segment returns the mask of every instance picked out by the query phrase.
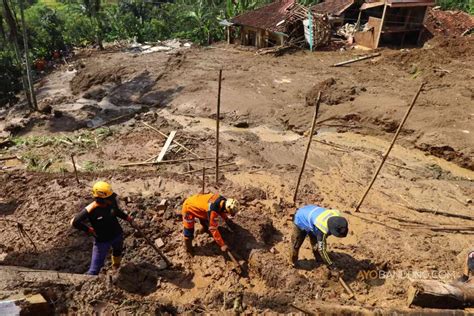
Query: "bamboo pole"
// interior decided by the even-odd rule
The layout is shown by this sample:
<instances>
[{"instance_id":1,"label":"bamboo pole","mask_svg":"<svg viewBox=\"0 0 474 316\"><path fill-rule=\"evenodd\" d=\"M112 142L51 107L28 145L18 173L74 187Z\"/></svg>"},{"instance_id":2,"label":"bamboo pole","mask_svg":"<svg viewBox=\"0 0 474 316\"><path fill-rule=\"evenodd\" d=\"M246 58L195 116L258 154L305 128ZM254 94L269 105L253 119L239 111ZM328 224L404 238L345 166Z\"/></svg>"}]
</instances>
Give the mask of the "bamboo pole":
<instances>
[{"instance_id":1,"label":"bamboo pole","mask_svg":"<svg viewBox=\"0 0 474 316\"><path fill-rule=\"evenodd\" d=\"M353 59L338 63L332 65L332 67L338 67L349 64L361 61L372 58L377 57L381 55L381 53L373 53L375 54L371 54L358 57Z\"/></svg>"},{"instance_id":2,"label":"bamboo pole","mask_svg":"<svg viewBox=\"0 0 474 316\"><path fill-rule=\"evenodd\" d=\"M293 203L296 203L297 195L302 175L303 174L306 162L310 148L315 128L318 115L320 102L321 98L321 90L318 94L318 97L315 106L315 111L312 123L311 130L308 141L307 146L302 165L299 176L297 182L293 198Z\"/></svg>"},{"instance_id":3,"label":"bamboo pole","mask_svg":"<svg viewBox=\"0 0 474 316\"><path fill-rule=\"evenodd\" d=\"M359 212L359 209L369 192L376 179L384 164L389 154L393 147L395 142L399 135L401 130L409 115L417 100L419 95L423 89L424 83L422 83L419 88L412 101L399 126L389 147L384 155L380 164L373 176L371 181L367 187L365 192L358 203L355 209L355 212Z\"/></svg>"},{"instance_id":4,"label":"bamboo pole","mask_svg":"<svg viewBox=\"0 0 474 316\"><path fill-rule=\"evenodd\" d=\"M191 174L193 173L200 172L203 170L201 169L194 169L196 170L192 170L185 172L179 174L181 175ZM220 168L224 167L229 166L237 164L234 162L230 162L232 163L228 163L219 165L219 169ZM214 166L212 167L206 167L206 169L213 169L216 167Z\"/></svg>"},{"instance_id":5,"label":"bamboo pole","mask_svg":"<svg viewBox=\"0 0 474 316\"><path fill-rule=\"evenodd\" d=\"M215 170L216 180L216 185L218 184L219 176L219 133L220 113L221 93L222 72L222 69L219 70L218 89L217 104L217 108L216 129L216 163L215 161L216 166Z\"/></svg>"},{"instance_id":6,"label":"bamboo pole","mask_svg":"<svg viewBox=\"0 0 474 316\"><path fill-rule=\"evenodd\" d=\"M25 20L24 13L24 5L23 0L19 0L20 7L20 11L22 27L23 38L25 58L25 65L26 71L29 90L30 95L33 107L36 111L38 108L36 96L34 89L33 81L31 71L31 65L29 55L29 51L27 33Z\"/></svg>"},{"instance_id":7,"label":"bamboo pole","mask_svg":"<svg viewBox=\"0 0 474 316\"><path fill-rule=\"evenodd\" d=\"M74 170L76 180L79 185L80 182L78 176L78 174L75 161L74 156L75 155L71 154L71 158Z\"/></svg>"},{"instance_id":8,"label":"bamboo pole","mask_svg":"<svg viewBox=\"0 0 474 316\"><path fill-rule=\"evenodd\" d=\"M166 164L179 163L192 161L196 161L209 160L215 159L212 157L208 157L206 158L191 158L185 159L171 160L167 160L156 162L157 161L147 162L139 162L133 163L121 164L118 166L125 167L135 166L150 165Z\"/></svg>"}]
</instances>

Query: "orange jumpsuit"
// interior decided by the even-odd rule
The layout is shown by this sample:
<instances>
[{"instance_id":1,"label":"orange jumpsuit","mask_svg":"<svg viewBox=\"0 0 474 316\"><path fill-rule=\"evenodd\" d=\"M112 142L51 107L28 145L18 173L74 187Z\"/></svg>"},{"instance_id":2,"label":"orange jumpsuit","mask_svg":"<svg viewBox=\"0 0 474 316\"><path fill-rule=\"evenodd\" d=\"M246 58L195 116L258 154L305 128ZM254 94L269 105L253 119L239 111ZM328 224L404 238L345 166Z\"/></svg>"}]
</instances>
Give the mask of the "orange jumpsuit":
<instances>
[{"instance_id":1,"label":"orange jumpsuit","mask_svg":"<svg viewBox=\"0 0 474 316\"><path fill-rule=\"evenodd\" d=\"M182 211L184 231L183 231L185 239L193 239L194 235L194 229L195 219L198 218L203 227L208 228L217 244L221 247L225 245L225 243L218 229L218 215L226 222L228 218L224 211L226 199L218 194L208 193L210 194L197 194L190 197L185 200L183 206Z\"/></svg>"}]
</instances>

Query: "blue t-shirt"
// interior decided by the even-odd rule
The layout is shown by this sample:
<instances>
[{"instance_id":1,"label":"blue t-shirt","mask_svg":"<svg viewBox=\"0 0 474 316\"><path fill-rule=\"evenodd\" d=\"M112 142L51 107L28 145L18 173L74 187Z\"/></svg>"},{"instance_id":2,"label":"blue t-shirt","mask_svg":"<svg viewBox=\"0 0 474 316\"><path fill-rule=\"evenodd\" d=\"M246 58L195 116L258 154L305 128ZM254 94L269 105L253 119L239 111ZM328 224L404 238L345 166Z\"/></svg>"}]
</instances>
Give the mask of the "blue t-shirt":
<instances>
[{"instance_id":1,"label":"blue t-shirt","mask_svg":"<svg viewBox=\"0 0 474 316\"><path fill-rule=\"evenodd\" d=\"M318 216L322 214L326 209L322 207L315 205L307 205L298 209L294 217L294 222L297 227L304 231L313 233L316 236L318 232L322 232L314 225ZM326 231L321 233L327 233Z\"/></svg>"}]
</instances>

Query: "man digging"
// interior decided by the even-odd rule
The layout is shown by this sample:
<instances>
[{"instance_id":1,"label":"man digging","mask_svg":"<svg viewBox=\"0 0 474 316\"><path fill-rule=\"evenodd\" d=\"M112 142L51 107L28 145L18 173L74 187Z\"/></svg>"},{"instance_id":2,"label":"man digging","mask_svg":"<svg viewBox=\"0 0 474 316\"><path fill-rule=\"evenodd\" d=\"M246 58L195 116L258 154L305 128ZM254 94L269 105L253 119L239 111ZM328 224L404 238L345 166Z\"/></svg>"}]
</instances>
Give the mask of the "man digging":
<instances>
[{"instance_id":1,"label":"man digging","mask_svg":"<svg viewBox=\"0 0 474 316\"><path fill-rule=\"evenodd\" d=\"M326 241L328 237L332 235L339 238L343 238L347 236L348 232L348 223L346 219L342 217L339 211L325 208L315 205L306 205L297 210L294 217L293 228L291 239L290 264L295 268L297 265L299 250L306 237L309 236L313 252L316 262L324 262L330 269L334 269L335 266L329 257L326 250L327 246Z\"/></svg>"},{"instance_id":2,"label":"man digging","mask_svg":"<svg viewBox=\"0 0 474 316\"><path fill-rule=\"evenodd\" d=\"M189 254L193 255L193 247L192 243L194 236L194 230L195 220L198 219L202 227L202 231L207 232L211 235L220 248L222 252L228 252L229 248L225 243L218 229L218 217L220 217L224 220L232 231L235 224L234 224L228 215L235 216L239 209L239 202L231 198L227 199L221 195L209 193L210 194L195 194L185 200L183 206L182 210L184 242L186 250Z\"/></svg>"},{"instance_id":3,"label":"man digging","mask_svg":"<svg viewBox=\"0 0 474 316\"><path fill-rule=\"evenodd\" d=\"M85 232L95 237L92 254L92 258L90 267L86 274L93 275L98 275L103 265L111 247L112 249L112 267L117 270L120 266L123 247L123 230L117 218L127 221L131 223L133 219L118 207L117 194L113 193L111 185L103 181L99 181L93 185L92 194L95 200L86 207L72 219L71 225L77 229ZM91 226L84 224L87 220Z\"/></svg>"}]
</instances>

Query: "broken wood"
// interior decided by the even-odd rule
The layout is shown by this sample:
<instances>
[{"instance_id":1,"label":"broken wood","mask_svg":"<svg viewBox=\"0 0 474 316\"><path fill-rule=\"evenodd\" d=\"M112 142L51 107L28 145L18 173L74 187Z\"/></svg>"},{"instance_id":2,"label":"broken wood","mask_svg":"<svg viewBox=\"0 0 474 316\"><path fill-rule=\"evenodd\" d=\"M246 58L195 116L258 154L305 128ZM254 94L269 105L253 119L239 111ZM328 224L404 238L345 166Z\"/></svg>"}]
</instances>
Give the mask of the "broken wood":
<instances>
[{"instance_id":1,"label":"broken wood","mask_svg":"<svg viewBox=\"0 0 474 316\"><path fill-rule=\"evenodd\" d=\"M439 211L431 209L425 208L421 208L409 206L406 206L410 209L421 213L431 213L431 214L443 216L448 217L457 218L469 220L474 220L474 217L472 216L458 214L454 214L442 211Z\"/></svg>"},{"instance_id":2,"label":"broken wood","mask_svg":"<svg viewBox=\"0 0 474 316\"><path fill-rule=\"evenodd\" d=\"M413 282L407 292L408 298L408 306L417 306L427 308L454 309L474 306L474 285L467 283L456 283L448 284L435 280L419 280Z\"/></svg>"},{"instance_id":3,"label":"broken wood","mask_svg":"<svg viewBox=\"0 0 474 316\"><path fill-rule=\"evenodd\" d=\"M165 143L165 144L161 150L155 162L159 162L162 161L173 140L176 134L176 131L171 131Z\"/></svg>"},{"instance_id":4,"label":"broken wood","mask_svg":"<svg viewBox=\"0 0 474 316\"><path fill-rule=\"evenodd\" d=\"M318 115L319 108L321 97L321 91L319 91L315 106L315 110L313 118L312 124L308 141L306 150L298 179L297 182L293 198L293 203L296 203L297 195L302 175L303 174L306 162L310 148L315 128Z\"/></svg>"},{"instance_id":5,"label":"broken wood","mask_svg":"<svg viewBox=\"0 0 474 316\"><path fill-rule=\"evenodd\" d=\"M177 145L186 151L190 153L196 157L196 158L200 158L200 156L182 144L175 140L173 140L173 143ZM145 122L142 122L145 126L153 130L159 134L164 137L168 137L168 135L167 135L156 128L150 125Z\"/></svg>"},{"instance_id":6,"label":"broken wood","mask_svg":"<svg viewBox=\"0 0 474 316\"><path fill-rule=\"evenodd\" d=\"M180 173L180 175L184 175L194 173L203 171L204 167L203 169L198 169L192 170L182 173ZM237 164L234 162L230 162L232 163L228 163L220 165L219 168L220 168L224 167L229 166ZM204 169L212 169L216 167L214 166L212 167L207 167Z\"/></svg>"},{"instance_id":7,"label":"broken wood","mask_svg":"<svg viewBox=\"0 0 474 316\"><path fill-rule=\"evenodd\" d=\"M156 162L139 162L133 163L121 164L118 166L125 167L136 166L149 165L168 164L180 163L192 161L212 160L215 158L213 157L208 157L206 158L191 158L183 159L171 160L167 160Z\"/></svg>"},{"instance_id":8,"label":"broken wood","mask_svg":"<svg viewBox=\"0 0 474 316\"><path fill-rule=\"evenodd\" d=\"M218 86L217 107L216 128L216 164L215 171L216 181L215 179L216 185L218 185L219 177L219 134L220 114L221 93L222 73L222 69L219 70Z\"/></svg>"},{"instance_id":9,"label":"broken wood","mask_svg":"<svg viewBox=\"0 0 474 316\"><path fill-rule=\"evenodd\" d=\"M412 101L405 114L396 132L390 145L387 150L383 156L379 166L373 176L371 181L367 187L363 195L359 201L355 209L355 212L358 212L360 207L364 201L375 181L393 147L399 135L401 130L417 100L419 95L423 89L424 83L422 83L419 88Z\"/></svg>"},{"instance_id":10,"label":"broken wood","mask_svg":"<svg viewBox=\"0 0 474 316\"><path fill-rule=\"evenodd\" d=\"M79 177L78 179L78 174L75 161L74 156L74 154L71 154L71 158L74 170L75 176L75 177L77 184L80 184Z\"/></svg>"},{"instance_id":11,"label":"broken wood","mask_svg":"<svg viewBox=\"0 0 474 316\"><path fill-rule=\"evenodd\" d=\"M0 301L0 315L48 315L52 314L50 308L49 304L41 294L31 294L29 295L17 294L6 298Z\"/></svg>"},{"instance_id":12,"label":"broken wood","mask_svg":"<svg viewBox=\"0 0 474 316\"><path fill-rule=\"evenodd\" d=\"M83 283L97 278L97 276L79 274L67 273L49 270L43 270L33 269L17 266L0 266L0 282L9 282L23 284L26 282L31 283L35 283L50 282L55 284L72 285L79 285Z\"/></svg>"},{"instance_id":13,"label":"broken wood","mask_svg":"<svg viewBox=\"0 0 474 316\"><path fill-rule=\"evenodd\" d=\"M8 156L4 157L0 157L0 161L12 160L13 159L18 159L18 157L16 156Z\"/></svg>"},{"instance_id":14,"label":"broken wood","mask_svg":"<svg viewBox=\"0 0 474 316\"><path fill-rule=\"evenodd\" d=\"M349 64L361 61L372 58L377 57L381 55L381 53L376 53L372 54L366 55L349 60L343 62L337 63L332 65L332 67L338 67Z\"/></svg>"},{"instance_id":15,"label":"broken wood","mask_svg":"<svg viewBox=\"0 0 474 316\"><path fill-rule=\"evenodd\" d=\"M349 298L355 298L355 295L353 291L345 281L340 277L338 279L341 284L345 290L349 295Z\"/></svg>"},{"instance_id":16,"label":"broken wood","mask_svg":"<svg viewBox=\"0 0 474 316\"><path fill-rule=\"evenodd\" d=\"M292 303L291 302L290 306L299 311L307 315L315 315L317 314L308 311L299 307Z\"/></svg>"},{"instance_id":17,"label":"broken wood","mask_svg":"<svg viewBox=\"0 0 474 316\"><path fill-rule=\"evenodd\" d=\"M120 120L134 115L135 113L133 112L131 113L125 114L114 118L108 121L102 123L94 127L91 127L92 131L93 130L100 128L109 124L112 123L116 122Z\"/></svg>"}]
</instances>

